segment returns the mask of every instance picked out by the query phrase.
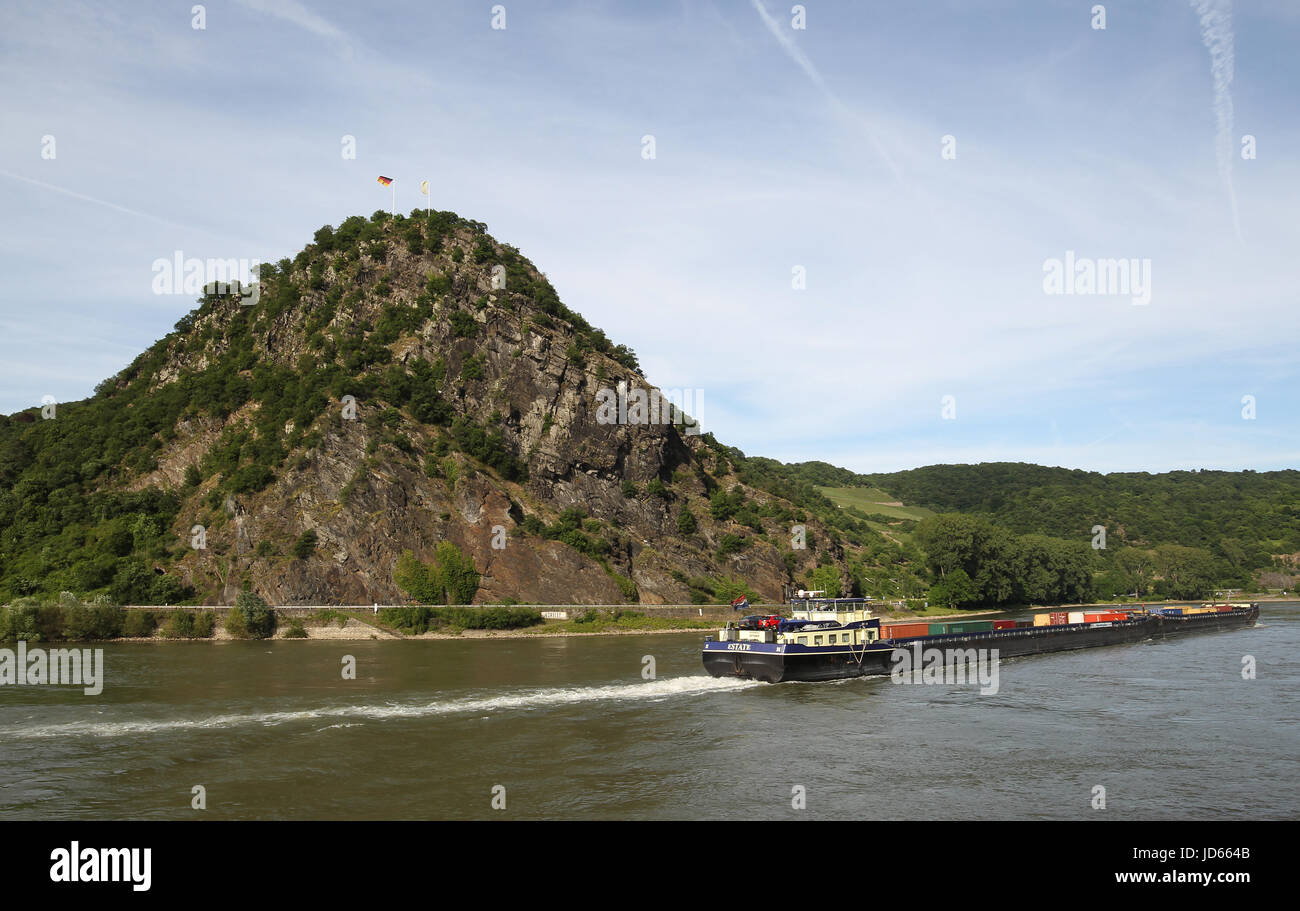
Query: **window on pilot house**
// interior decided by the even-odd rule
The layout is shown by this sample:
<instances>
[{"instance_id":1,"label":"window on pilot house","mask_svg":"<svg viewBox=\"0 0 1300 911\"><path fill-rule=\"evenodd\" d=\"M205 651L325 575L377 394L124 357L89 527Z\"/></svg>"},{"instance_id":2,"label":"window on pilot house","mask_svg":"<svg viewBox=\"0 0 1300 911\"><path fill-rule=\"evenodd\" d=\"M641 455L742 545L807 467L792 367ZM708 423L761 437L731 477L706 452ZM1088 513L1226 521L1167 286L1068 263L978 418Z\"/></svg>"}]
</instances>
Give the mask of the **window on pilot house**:
<instances>
[{"instance_id":1,"label":"window on pilot house","mask_svg":"<svg viewBox=\"0 0 1300 911\"><path fill-rule=\"evenodd\" d=\"M814 635L814 645L822 645L822 636L818 635Z\"/></svg>"}]
</instances>

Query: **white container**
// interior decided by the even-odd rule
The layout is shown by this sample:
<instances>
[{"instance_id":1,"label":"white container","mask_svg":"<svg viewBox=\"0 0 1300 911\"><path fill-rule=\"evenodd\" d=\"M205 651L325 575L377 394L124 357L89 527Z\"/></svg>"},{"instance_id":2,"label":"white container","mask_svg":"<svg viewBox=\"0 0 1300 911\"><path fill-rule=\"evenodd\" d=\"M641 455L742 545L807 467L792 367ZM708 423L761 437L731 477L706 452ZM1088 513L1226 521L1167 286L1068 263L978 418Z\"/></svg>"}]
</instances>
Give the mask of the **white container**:
<instances>
[{"instance_id":1,"label":"white container","mask_svg":"<svg viewBox=\"0 0 1300 911\"><path fill-rule=\"evenodd\" d=\"M1067 619L1069 624L1080 624L1084 622L1084 612L1080 611L1073 611L1068 613Z\"/></svg>"}]
</instances>

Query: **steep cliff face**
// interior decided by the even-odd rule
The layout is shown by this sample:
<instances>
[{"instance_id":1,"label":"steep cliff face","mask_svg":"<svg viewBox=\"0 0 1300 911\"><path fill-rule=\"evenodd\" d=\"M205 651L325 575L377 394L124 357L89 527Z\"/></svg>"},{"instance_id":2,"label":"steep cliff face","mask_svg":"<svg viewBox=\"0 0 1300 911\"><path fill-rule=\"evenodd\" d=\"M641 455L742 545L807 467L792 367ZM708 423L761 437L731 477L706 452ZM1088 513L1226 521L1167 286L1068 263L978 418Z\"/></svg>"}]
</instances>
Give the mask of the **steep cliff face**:
<instances>
[{"instance_id":1,"label":"steep cliff face","mask_svg":"<svg viewBox=\"0 0 1300 911\"><path fill-rule=\"evenodd\" d=\"M438 541L449 540L471 556L482 577L476 600L552 603L685 602L742 585L771 600L816 561L843 569L844 554L826 530L788 501L736 483L726 448L695 432L680 411L644 416L638 398L659 396L637 369L635 356L563 306L545 277L513 248L491 239L482 225L445 213L394 218L380 213L321 230L296 259L263 268L260 298L250 307L236 297L208 296L172 333L101 389L89 404L126 420L159 425L120 468L99 474L98 488L169 492L177 499L169 535L186 546L153 550L151 569L177 577L207 603L228 603L247 585L274 603L383 603L403 600L392 571L404 550L429 560ZM791 547L796 524L805 526L814 548Z\"/></svg>"}]
</instances>

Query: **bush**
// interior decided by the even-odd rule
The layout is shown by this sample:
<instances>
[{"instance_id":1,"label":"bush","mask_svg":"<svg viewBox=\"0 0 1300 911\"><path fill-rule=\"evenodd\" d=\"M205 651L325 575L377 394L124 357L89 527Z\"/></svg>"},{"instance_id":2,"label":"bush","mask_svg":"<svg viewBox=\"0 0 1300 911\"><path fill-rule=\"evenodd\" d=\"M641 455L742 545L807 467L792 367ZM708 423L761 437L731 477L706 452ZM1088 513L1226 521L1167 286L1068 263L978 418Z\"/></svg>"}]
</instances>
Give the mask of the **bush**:
<instances>
[{"instance_id":1,"label":"bush","mask_svg":"<svg viewBox=\"0 0 1300 911\"><path fill-rule=\"evenodd\" d=\"M697 522L693 514L689 510L684 508L677 518L677 528L681 534L686 535L695 533L697 529Z\"/></svg>"},{"instance_id":2,"label":"bush","mask_svg":"<svg viewBox=\"0 0 1300 911\"><path fill-rule=\"evenodd\" d=\"M126 611L122 627L122 636L132 638L143 638L152 637L157 627L157 620L153 612L148 610Z\"/></svg>"},{"instance_id":3,"label":"bush","mask_svg":"<svg viewBox=\"0 0 1300 911\"><path fill-rule=\"evenodd\" d=\"M231 476L228 486L232 493L247 493L259 491L267 486L275 479L271 470L263 465L253 464L239 469Z\"/></svg>"},{"instance_id":4,"label":"bush","mask_svg":"<svg viewBox=\"0 0 1300 911\"><path fill-rule=\"evenodd\" d=\"M122 635L122 629L125 618L122 608L105 604L95 604L85 605L79 603L65 606L64 638L76 641L99 641L117 638Z\"/></svg>"},{"instance_id":5,"label":"bush","mask_svg":"<svg viewBox=\"0 0 1300 911\"><path fill-rule=\"evenodd\" d=\"M224 622L224 626L228 635L234 638L248 638L248 632L245 615L242 609L236 607L232 607L227 611Z\"/></svg>"},{"instance_id":6,"label":"bush","mask_svg":"<svg viewBox=\"0 0 1300 911\"><path fill-rule=\"evenodd\" d=\"M746 539L738 535L729 533L723 535L719 542L719 546L717 550L717 558L722 559L748 547L750 542Z\"/></svg>"},{"instance_id":7,"label":"bush","mask_svg":"<svg viewBox=\"0 0 1300 911\"><path fill-rule=\"evenodd\" d=\"M313 553L318 543L318 537L315 530L309 529L300 535L293 546L293 555L299 559L305 559Z\"/></svg>"},{"instance_id":8,"label":"bush","mask_svg":"<svg viewBox=\"0 0 1300 911\"><path fill-rule=\"evenodd\" d=\"M284 638L308 638L308 635L300 619L293 619L289 621L287 632L286 630Z\"/></svg>"},{"instance_id":9,"label":"bush","mask_svg":"<svg viewBox=\"0 0 1300 911\"><path fill-rule=\"evenodd\" d=\"M84 641L92 638L91 634L90 613L89 608L74 599L70 599L72 603L66 603L64 607L64 622L60 637L75 641Z\"/></svg>"},{"instance_id":10,"label":"bush","mask_svg":"<svg viewBox=\"0 0 1300 911\"><path fill-rule=\"evenodd\" d=\"M37 609L36 618L38 637L41 641L57 641L64 638L65 618L66 614L63 605L54 603L40 605Z\"/></svg>"},{"instance_id":11,"label":"bush","mask_svg":"<svg viewBox=\"0 0 1300 911\"><path fill-rule=\"evenodd\" d=\"M479 608L465 607L447 607L435 608L423 605L405 607L387 608L380 611L380 618L383 623L410 634L418 635L433 629L452 627L467 629L513 629L535 625L544 622L540 613L532 609L506 606L495 606Z\"/></svg>"},{"instance_id":12,"label":"bush","mask_svg":"<svg viewBox=\"0 0 1300 911\"><path fill-rule=\"evenodd\" d=\"M449 608L439 612L453 625L471 629L513 629L539 624L543 621L540 612L527 608L501 606L481 608Z\"/></svg>"},{"instance_id":13,"label":"bush","mask_svg":"<svg viewBox=\"0 0 1300 911\"><path fill-rule=\"evenodd\" d=\"M268 639L274 634L277 624L277 619L274 611L262 598L251 592L246 591L240 593L227 621L227 630L231 632L231 621L234 620L237 627L242 627L245 637L256 639Z\"/></svg>"},{"instance_id":14,"label":"bush","mask_svg":"<svg viewBox=\"0 0 1300 911\"><path fill-rule=\"evenodd\" d=\"M411 634L418 635L428 631L434 618L433 609L427 606L419 606L384 608L380 611L379 618L381 622L394 628Z\"/></svg>"},{"instance_id":15,"label":"bush","mask_svg":"<svg viewBox=\"0 0 1300 911\"><path fill-rule=\"evenodd\" d=\"M3 609L3 614L0 614L0 641L38 641L40 636L37 621L37 614L39 605L34 599L24 598Z\"/></svg>"},{"instance_id":16,"label":"bush","mask_svg":"<svg viewBox=\"0 0 1300 911\"><path fill-rule=\"evenodd\" d=\"M730 519L739 511L745 500L744 493L738 488L733 488L733 492L729 494L717 489L710 497L710 511L713 518L722 521Z\"/></svg>"},{"instance_id":17,"label":"bush","mask_svg":"<svg viewBox=\"0 0 1300 911\"><path fill-rule=\"evenodd\" d=\"M201 611L194 615L193 630L193 638L212 638L216 623L215 612L210 611Z\"/></svg>"},{"instance_id":18,"label":"bush","mask_svg":"<svg viewBox=\"0 0 1300 911\"><path fill-rule=\"evenodd\" d=\"M184 610L174 610L169 612L161 634L167 639L194 638L194 616L191 612Z\"/></svg>"},{"instance_id":19,"label":"bush","mask_svg":"<svg viewBox=\"0 0 1300 911\"><path fill-rule=\"evenodd\" d=\"M480 576L471 558L464 555L456 545L449 541L441 541L436 547L434 560L428 564L421 563L409 550L402 554L394 571L394 581L412 598L425 603L470 604L479 586Z\"/></svg>"},{"instance_id":20,"label":"bush","mask_svg":"<svg viewBox=\"0 0 1300 911\"><path fill-rule=\"evenodd\" d=\"M607 571L608 573L618 586L624 599L630 602L635 602L640 598L634 581L628 577L613 571Z\"/></svg>"},{"instance_id":21,"label":"bush","mask_svg":"<svg viewBox=\"0 0 1300 911\"><path fill-rule=\"evenodd\" d=\"M463 311L455 310L450 313L449 317L453 330L453 336L457 338L474 336L478 333L479 325L473 316Z\"/></svg>"},{"instance_id":22,"label":"bush","mask_svg":"<svg viewBox=\"0 0 1300 911\"><path fill-rule=\"evenodd\" d=\"M741 579L724 577L716 580L712 584L714 596L717 603L729 603L737 597L743 596L752 601L758 601L758 596Z\"/></svg>"}]
</instances>

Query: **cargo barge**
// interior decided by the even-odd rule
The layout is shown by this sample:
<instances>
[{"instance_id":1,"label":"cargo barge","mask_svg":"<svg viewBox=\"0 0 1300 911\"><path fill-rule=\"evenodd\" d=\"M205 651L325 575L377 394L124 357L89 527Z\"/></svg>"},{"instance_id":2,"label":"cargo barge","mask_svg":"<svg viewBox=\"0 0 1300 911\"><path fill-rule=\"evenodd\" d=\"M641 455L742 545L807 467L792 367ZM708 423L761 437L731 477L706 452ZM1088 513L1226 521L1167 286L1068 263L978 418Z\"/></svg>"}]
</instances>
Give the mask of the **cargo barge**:
<instances>
[{"instance_id":1,"label":"cargo barge","mask_svg":"<svg viewBox=\"0 0 1300 911\"><path fill-rule=\"evenodd\" d=\"M750 617L721 629L717 638L706 638L702 655L704 668L712 677L746 677L768 682L816 681L889 674L895 665L896 649L939 648L947 653L968 650L997 650L999 659L1172 637L1194 633L1240 629L1255 625L1259 615L1258 604L1209 604L1196 608L1153 608L1044 612L1029 621L953 621L937 623L883 623L872 615L871 602L858 598L805 597L792 599L792 617L787 619L778 616Z\"/></svg>"}]
</instances>

